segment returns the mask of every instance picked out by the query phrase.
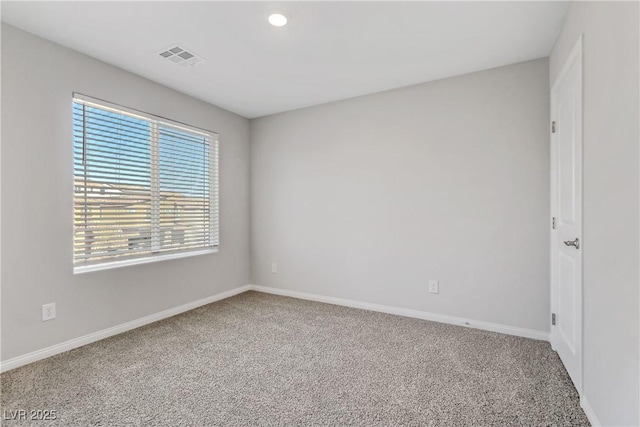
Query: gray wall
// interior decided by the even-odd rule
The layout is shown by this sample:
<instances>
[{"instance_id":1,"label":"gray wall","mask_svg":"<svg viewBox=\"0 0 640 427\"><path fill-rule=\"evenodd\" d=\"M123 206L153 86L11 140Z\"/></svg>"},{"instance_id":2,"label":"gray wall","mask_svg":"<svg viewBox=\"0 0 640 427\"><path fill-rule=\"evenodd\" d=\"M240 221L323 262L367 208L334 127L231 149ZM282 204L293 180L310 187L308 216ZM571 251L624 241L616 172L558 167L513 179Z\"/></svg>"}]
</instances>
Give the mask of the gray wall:
<instances>
[{"instance_id":1,"label":"gray wall","mask_svg":"<svg viewBox=\"0 0 640 427\"><path fill-rule=\"evenodd\" d=\"M249 125L248 120L4 24L2 28L2 242L2 361L7 359L249 283ZM221 230L221 250L215 254L78 275L72 274L72 192L73 188L71 96L74 91L219 132L220 136ZM42 323L40 319L41 304L57 302L57 320Z\"/></svg>"},{"instance_id":2,"label":"gray wall","mask_svg":"<svg viewBox=\"0 0 640 427\"><path fill-rule=\"evenodd\" d=\"M262 118L251 120L252 206L252 283L298 291L408 308L548 332L549 316L549 89L547 58ZM428 294L428 279L440 280L440 295ZM278 262L278 274L271 274L271 262Z\"/></svg>"},{"instance_id":3,"label":"gray wall","mask_svg":"<svg viewBox=\"0 0 640 427\"><path fill-rule=\"evenodd\" d=\"M550 57L551 82L555 80L580 34L584 33L583 46L584 105L583 116L584 199L583 226L584 346L583 393L602 425L639 425L639 281L639 138L639 11L637 2L572 2L563 30Z\"/></svg>"}]
</instances>

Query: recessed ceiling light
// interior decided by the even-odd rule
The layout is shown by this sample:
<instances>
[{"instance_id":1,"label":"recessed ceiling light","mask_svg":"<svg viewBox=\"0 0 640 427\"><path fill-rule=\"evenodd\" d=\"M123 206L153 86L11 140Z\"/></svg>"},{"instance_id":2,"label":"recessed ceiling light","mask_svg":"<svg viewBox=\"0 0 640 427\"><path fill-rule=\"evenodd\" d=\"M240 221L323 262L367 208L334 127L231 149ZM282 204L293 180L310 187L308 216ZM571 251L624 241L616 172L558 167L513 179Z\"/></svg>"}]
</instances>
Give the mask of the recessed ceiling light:
<instances>
[{"instance_id":1,"label":"recessed ceiling light","mask_svg":"<svg viewBox=\"0 0 640 427\"><path fill-rule=\"evenodd\" d=\"M286 25L287 23L287 19L284 15L280 14L273 14L269 16L268 20L270 24L277 27L281 27Z\"/></svg>"}]
</instances>

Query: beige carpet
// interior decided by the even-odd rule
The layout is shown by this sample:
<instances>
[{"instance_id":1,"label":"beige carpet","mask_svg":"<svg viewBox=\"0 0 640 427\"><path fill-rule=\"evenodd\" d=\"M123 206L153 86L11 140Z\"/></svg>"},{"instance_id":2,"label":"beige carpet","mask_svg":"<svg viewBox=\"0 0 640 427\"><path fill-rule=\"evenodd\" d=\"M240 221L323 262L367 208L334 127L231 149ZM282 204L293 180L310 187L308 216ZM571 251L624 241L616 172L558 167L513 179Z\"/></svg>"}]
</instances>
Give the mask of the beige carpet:
<instances>
[{"instance_id":1,"label":"beige carpet","mask_svg":"<svg viewBox=\"0 0 640 427\"><path fill-rule=\"evenodd\" d=\"M14 410L56 410L56 421L21 422L4 420L2 425L127 426L150 425L189 426L308 425L344 426L404 425L411 426L505 426L588 425L576 393L562 365L548 343L455 326L258 293L250 292L5 373L1 377L3 419Z\"/></svg>"}]
</instances>

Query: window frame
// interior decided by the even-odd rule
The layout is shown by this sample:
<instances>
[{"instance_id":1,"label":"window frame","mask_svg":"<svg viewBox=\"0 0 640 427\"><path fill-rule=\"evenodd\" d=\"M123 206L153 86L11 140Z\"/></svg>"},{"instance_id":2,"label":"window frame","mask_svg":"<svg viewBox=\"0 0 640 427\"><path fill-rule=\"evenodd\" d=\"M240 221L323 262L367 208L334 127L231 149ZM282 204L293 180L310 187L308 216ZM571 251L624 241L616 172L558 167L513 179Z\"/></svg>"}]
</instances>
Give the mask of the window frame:
<instances>
[{"instance_id":1,"label":"window frame","mask_svg":"<svg viewBox=\"0 0 640 427\"><path fill-rule=\"evenodd\" d=\"M167 252L160 251L159 236L161 232L159 221L152 221L152 236L157 236L151 246L151 253L118 257L101 262L78 264L75 258L75 249L76 227L75 214L72 215L73 245L72 257L73 273L78 274L162 261L215 253L219 252L220 241L219 222L220 213L219 208L219 137L218 133L153 114L144 112L100 99L75 92L72 95L72 107L77 102L83 104L148 121L155 132L151 131L150 140L150 150L158 150L158 124L171 127L191 133L201 134L209 141L209 204L210 208L209 217L209 240L210 246L206 247L183 249L178 248ZM160 192L159 188L151 188L152 218L154 214L154 205L157 204L156 209L158 216L160 213L159 198L155 201L154 192L159 196ZM73 180L73 210L75 210L76 178L74 165ZM158 173L159 160L150 165L150 173ZM72 129L74 125L74 119L72 114ZM158 230L153 230L156 225Z\"/></svg>"}]
</instances>

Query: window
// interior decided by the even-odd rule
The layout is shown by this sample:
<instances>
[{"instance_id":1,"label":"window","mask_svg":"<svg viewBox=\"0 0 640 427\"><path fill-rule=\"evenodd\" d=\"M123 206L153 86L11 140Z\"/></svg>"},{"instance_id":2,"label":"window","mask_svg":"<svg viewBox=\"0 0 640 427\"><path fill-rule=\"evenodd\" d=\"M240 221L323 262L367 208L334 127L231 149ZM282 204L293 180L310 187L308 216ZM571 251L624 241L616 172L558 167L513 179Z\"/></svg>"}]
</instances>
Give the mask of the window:
<instances>
[{"instance_id":1,"label":"window","mask_svg":"<svg viewBox=\"0 0 640 427\"><path fill-rule=\"evenodd\" d=\"M218 147L217 134L80 95L73 94L74 207L74 269L76 273L215 251L219 245L218 220Z\"/></svg>"}]
</instances>

